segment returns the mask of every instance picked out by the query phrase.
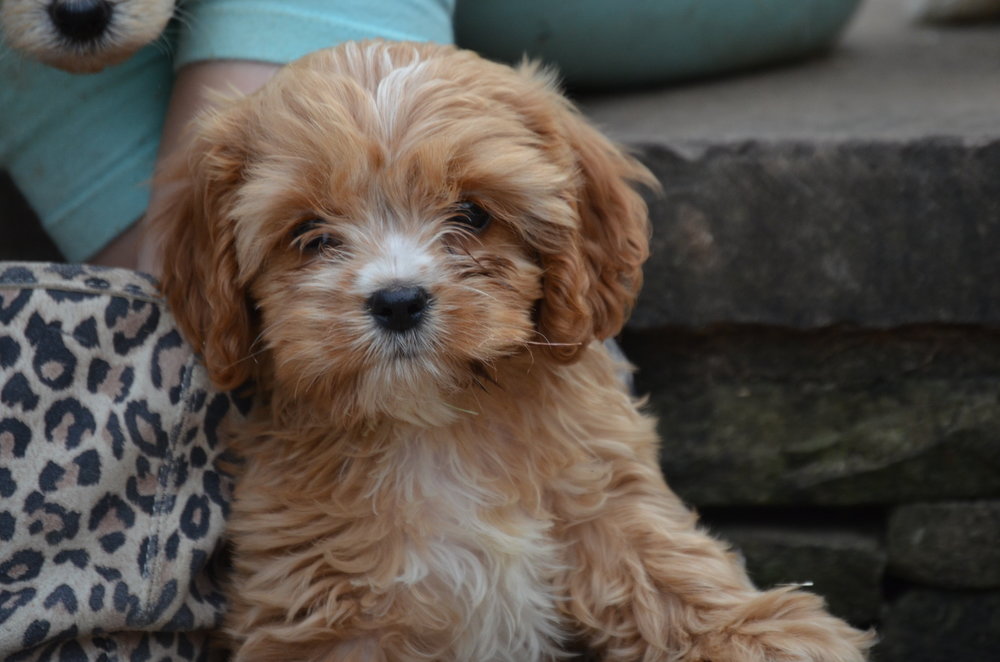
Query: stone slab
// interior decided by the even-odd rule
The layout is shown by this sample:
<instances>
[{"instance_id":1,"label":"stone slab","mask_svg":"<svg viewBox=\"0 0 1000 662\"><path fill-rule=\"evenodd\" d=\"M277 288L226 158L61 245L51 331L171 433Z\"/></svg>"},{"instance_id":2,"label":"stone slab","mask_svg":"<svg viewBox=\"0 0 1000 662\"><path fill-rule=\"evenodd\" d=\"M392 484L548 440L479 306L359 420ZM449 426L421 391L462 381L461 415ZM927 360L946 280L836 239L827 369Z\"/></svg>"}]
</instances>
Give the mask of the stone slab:
<instances>
[{"instance_id":1,"label":"stone slab","mask_svg":"<svg viewBox=\"0 0 1000 662\"><path fill-rule=\"evenodd\" d=\"M1000 87L1000 24L948 28L914 25L907 17L902 0L867 0L840 45L825 56L787 66L657 90L582 99L587 114L611 134L634 148L664 185L663 196L652 199L653 254L646 271L646 287L631 323L639 329L672 324L698 327L719 323L768 324L806 328L845 323L882 327L921 323L1000 324L1000 262L993 258L1000 239Z\"/></svg>"},{"instance_id":2,"label":"stone slab","mask_svg":"<svg viewBox=\"0 0 1000 662\"><path fill-rule=\"evenodd\" d=\"M926 139L898 146L862 142L764 145L757 142L707 146L702 151L684 153L669 147L649 147L642 156L663 184L663 195L651 201L652 255L645 269L645 285L629 325L641 329L672 325L701 327L719 323L779 325L806 328L843 324L888 327L909 324L1000 324L1000 188L1000 139L974 148L951 139Z\"/></svg>"},{"instance_id":3,"label":"stone slab","mask_svg":"<svg viewBox=\"0 0 1000 662\"><path fill-rule=\"evenodd\" d=\"M581 98L588 115L618 139L631 144L681 144L692 141L718 144L755 140L763 143L845 141L905 142L932 137L952 137L974 144L1000 137L1000 84L1000 23L965 26L961 28L914 25L906 15L903 0L866 0L838 46L825 56L794 64L680 86L632 93Z\"/></svg>"},{"instance_id":4,"label":"stone slab","mask_svg":"<svg viewBox=\"0 0 1000 662\"><path fill-rule=\"evenodd\" d=\"M764 505L865 505L948 499L1000 497L1000 405L1000 331L965 328L898 329L891 332L834 329L812 333L763 328L733 327L699 333L677 329L627 333L622 340L627 356L642 367L636 376L637 392L650 395L649 407L660 419L663 472L679 495L697 506Z\"/></svg>"},{"instance_id":5,"label":"stone slab","mask_svg":"<svg viewBox=\"0 0 1000 662\"><path fill-rule=\"evenodd\" d=\"M1000 589L1000 500L985 501L910 504L897 507L890 515L887 536L887 546L892 573L905 579L925 585L948 588Z\"/></svg>"},{"instance_id":6,"label":"stone slab","mask_svg":"<svg viewBox=\"0 0 1000 662\"><path fill-rule=\"evenodd\" d=\"M875 650L874 662L992 662L1000 659L1000 592L959 592L916 590L905 594L889 608L879 633L881 642Z\"/></svg>"},{"instance_id":7,"label":"stone slab","mask_svg":"<svg viewBox=\"0 0 1000 662\"><path fill-rule=\"evenodd\" d=\"M749 574L758 587L765 589L787 584L808 584L804 589L824 597L831 612L858 626L867 626L879 619L882 600L882 575L887 559L876 535L835 527L826 528L763 524L727 524L711 526L711 530L730 543L743 554Z\"/></svg>"}]
</instances>

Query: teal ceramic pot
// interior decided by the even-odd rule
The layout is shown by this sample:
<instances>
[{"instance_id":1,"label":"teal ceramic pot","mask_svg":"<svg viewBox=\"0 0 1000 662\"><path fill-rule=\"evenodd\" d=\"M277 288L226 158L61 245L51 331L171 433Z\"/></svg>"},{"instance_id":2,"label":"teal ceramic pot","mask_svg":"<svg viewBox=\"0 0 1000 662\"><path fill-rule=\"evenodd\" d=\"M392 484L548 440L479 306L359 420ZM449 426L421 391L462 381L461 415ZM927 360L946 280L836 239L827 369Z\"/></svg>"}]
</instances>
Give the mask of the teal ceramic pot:
<instances>
[{"instance_id":1,"label":"teal ceramic pot","mask_svg":"<svg viewBox=\"0 0 1000 662\"><path fill-rule=\"evenodd\" d=\"M606 88L646 86L689 78L719 74L815 54L832 45L861 0L458 0L455 15L456 43L503 62L518 62L524 54L556 65L568 85L587 88Z\"/></svg>"}]
</instances>

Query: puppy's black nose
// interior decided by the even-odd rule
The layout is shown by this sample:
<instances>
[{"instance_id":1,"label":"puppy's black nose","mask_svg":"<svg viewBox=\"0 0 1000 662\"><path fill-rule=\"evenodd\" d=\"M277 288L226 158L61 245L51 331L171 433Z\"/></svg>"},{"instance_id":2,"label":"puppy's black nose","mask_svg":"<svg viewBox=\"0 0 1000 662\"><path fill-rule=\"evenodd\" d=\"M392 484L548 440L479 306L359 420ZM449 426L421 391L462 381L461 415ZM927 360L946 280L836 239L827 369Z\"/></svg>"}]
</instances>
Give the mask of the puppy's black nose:
<instances>
[{"instance_id":1,"label":"puppy's black nose","mask_svg":"<svg viewBox=\"0 0 1000 662\"><path fill-rule=\"evenodd\" d=\"M379 325L391 331L402 332L415 327L421 322L430 298L426 290L421 287L409 286L400 286L377 290L368 300L368 308L370 313Z\"/></svg>"},{"instance_id":2,"label":"puppy's black nose","mask_svg":"<svg viewBox=\"0 0 1000 662\"><path fill-rule=\"evenodd\" d=\"M54 25L63 37L71 41L79 43L84 43L96 40L107 30L113 11L113 5L107 0L55 0L49 4L48 11Z\"/></svg>"}]
</instances>

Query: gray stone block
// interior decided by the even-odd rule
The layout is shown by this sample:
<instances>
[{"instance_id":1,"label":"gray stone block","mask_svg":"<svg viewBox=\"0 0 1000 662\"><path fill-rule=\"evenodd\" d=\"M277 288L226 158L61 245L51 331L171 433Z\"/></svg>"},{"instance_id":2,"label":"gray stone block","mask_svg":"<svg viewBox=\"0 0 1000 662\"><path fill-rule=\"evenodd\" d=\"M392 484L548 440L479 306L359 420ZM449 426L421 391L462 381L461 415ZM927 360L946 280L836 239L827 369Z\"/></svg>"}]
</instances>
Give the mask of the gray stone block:
<instances>
[{"instance_id":1,"label":"gray stone block","mask_svg":"<svg viewBox=\"0 0 1000 662\"><path fill-rule=\"evenodd\" d=\"M920 590L905 594L889 608L879 633L881 641L873 658L878 662L992 662L1000 659L1000 592L956 592Z\"/></svg>"},{"instance_id":2,"label":"gray stone block","mask_svg":"<svg viewBox=\"0 0 1000 662\"><path fill-rule=\"evenodd\" d=\"M837 528L827 529L769 525L730 525L712 525L712 530L729 542L744 555L747 569L754 582L762 589L788 584L810 583L805 589L825 597L831 612L853 623L864 626L875 622L879 617L882 601L882 579L886 556L875 535Z\"/></svg>"},{"instance_id":3,"label":"gray stone block","mask_svg":"<svg viewBox=\"0 0 1000 662\"><path fill-rule=\"evenodd\" d=\"M664 196L653 203L653 256L646 271L647 284L631 323L647 330L668 325L703 327L721 323L765 324L810 329L844 322L877 327L927 323L997 323L1000 319L1000 262L994 258L1000 239L1000 153L1000 25L954 30L920 28L906 19L901 0L867 0L841 46L826 57L797 65L685 86L583 100L588 115L638 152L664 184Z\"/></svg>"},{"instance_id":4,"label":"gray stone block","mask_svg":"<svg viewBox=\"0 0 1000 662\"><path fill-rule=\"evenodd\" d=\"M729 328L706 332L629 332L622 340L627 356L639 365L637 392L650 394L650 407L660 418L663 470L678 494L696 505L785 504L859 505L948 499L1000 497L1000 406L1000 332L967 328L898 329L890 333L841 330L801 333L772 329Z\"/></svg>"},{"instance_id":5,"label":"gray stone block","mask_svg":"<svg viewBox=\"0 0 1000 662\"><path fill-rule=\"evenodd\" d=\"M1000 180L992 174L1000 171L1000 140L976 146L949 139L930 138L903 143L869 142L821 143L811 142L714 144L689 155L669 146L646 146L641 155L664 186L663 197L652 199L652 255L645 270L645 285L630 324L639 330L674 325L702 327L718 323L757 324L810 328L849 323L879 328L924 323L1000 324L1000 262L995 258L1000 241Z\"/></svg>"},{"instance_id":6,"label":"gray stone block","mask_svg":"<svg viewBox=\"0 0 1000 662\"><path fill-rule=\"evenodd\" d=\"M890 514L887 541L889 559L893 573L921 584L950 588L1000 588L1000 501L976 501L904 505L897 508Z\"/></svg>"}]
</instances>

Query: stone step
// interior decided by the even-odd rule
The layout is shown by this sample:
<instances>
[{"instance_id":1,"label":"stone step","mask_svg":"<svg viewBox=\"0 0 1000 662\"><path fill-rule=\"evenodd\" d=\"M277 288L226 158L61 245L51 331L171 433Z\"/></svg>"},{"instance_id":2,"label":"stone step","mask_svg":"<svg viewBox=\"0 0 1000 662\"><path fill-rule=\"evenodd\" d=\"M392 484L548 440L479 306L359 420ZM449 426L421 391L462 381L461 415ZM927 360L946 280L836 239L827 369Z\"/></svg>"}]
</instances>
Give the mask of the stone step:
<instances>
[{"instance_id":1,"label":"stone step","mask_svg":"<svg viewBox=\"0 0 1000 662\"><path fill-rule=\"evenodd\" d=\"M875 652L874 662L984 662L1000 660L1000 591L946 591L919 589L904 594L889 607L879 632L881 641Z\"/></svg>"},{"instance_id":2,"label":"stone step","mask_svg":"<svg viewBox=\"0 0 1000 662\"><path fill-rule=\"evenodd\" d=\"M664 474L681 497L698 506L769 505L855 506L1000 496L1000 331L973 327L910 327L888 331L830 329L809 332L791 329L732 326L704 332L685 330L629 330L621 340L627 356L639 366L635 390L649 396L650 409L659 416Z\"/></svg>"},{"instance_id":3,"label":"stone step","mask_svg":"<svg viewBox=\"0 0 1000 662\"><path fill-rule=\"evenodd\" d=\"M749 576L760 589L768 589L791 584L801 585L807 590L823 597L832 613L852 623L865 626L879 620L883 600L882 585L886 557L876 534L850 527L831 526L821 518L817 518L824 526L815 526L746 522L735 524L710 524L711 532L732 545L743 556Z\"/></svg>"},{"instance_id":4,"label":"stone step","mask_svg":"<svg viewBox=\"0 0 1000 662\"><path fill-rule=\"evenodd\" d=\"M867 0L839 46L822 58L774 69L666 89L581 99L587 113L612 136L634 147L661 180L664 194L653 200L653 255L646 271L646 287L630 324L639 330L673 325L701 327L717 323L763 324L807 328L843 323L883 327L920 323L974 324L1000 321L1000 176L1000 24L946 29L912 25L899 0Z\"/></svg>"},{"instance_id":5,"label":"stone step","mask_svg":"<svg viewBox=\"0 0 1000 662\"><path fill-rule=\"evenodd\" d=\"M981 501L907 504L894 510L889 519L887 537L888 558L893 573L907 580L929 586L957 589L983 589L1000 590L1000 501L979 500Z\"/></svg>"}]
</instances>

